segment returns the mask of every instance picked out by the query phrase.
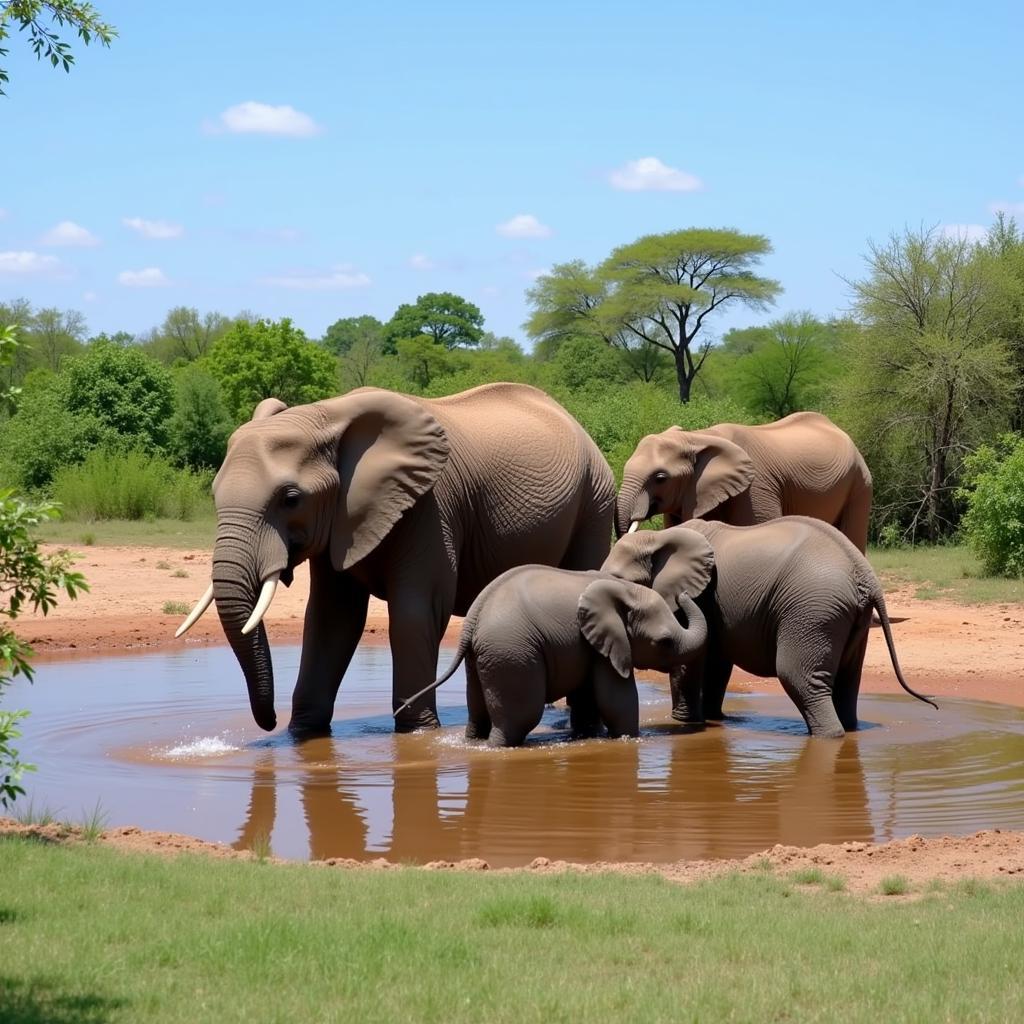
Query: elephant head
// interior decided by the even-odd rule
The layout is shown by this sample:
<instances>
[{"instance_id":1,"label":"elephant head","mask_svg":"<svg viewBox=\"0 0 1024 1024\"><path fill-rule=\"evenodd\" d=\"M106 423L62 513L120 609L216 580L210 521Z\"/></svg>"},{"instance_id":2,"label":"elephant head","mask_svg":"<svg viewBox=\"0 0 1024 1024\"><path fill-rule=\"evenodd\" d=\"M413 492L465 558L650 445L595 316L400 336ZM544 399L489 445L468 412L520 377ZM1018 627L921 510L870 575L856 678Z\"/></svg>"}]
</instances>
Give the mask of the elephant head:
<instances>
[{"instance_id":1,"label":"elephant head","mask_svg":"<svg viewBox=\"0 0 1024 1024\"><path fill-rule=\"evenodd\" d=\"M370 554L387 536L402 514L432 487L447 461L449 448L443 427L422 406L403 396L375 389L359 389L339 398L291 408L273 397L258 404L251 421L241 426L230 439L225 460L213 483L218 522L211 588L177 633L182 634L214 599L224 631L245 675L254 719L266 731L276 727L270 648L262 621L279 580L289 586L295 566L309 558L326 555L336 572L347 570Z\"/></svg>"},{"instance_id":2,"label":"elephant head","mask_svg":"<svg viewBox=\"0 0 1024 1024\"><path fill-rule=\"evenodd\" d=\"M754 478L754 465L745 451L732 442L710 433L685 431L678 427L671 427L661 433L644 436L625 465L622 483L617 497L615 523L617 535L622 536L637 524L657 514L665 514L678 522L704 516L729 499L747 490Z\"/></svg>"},{"instance_id":3,"label":"elephant head","mask_svg":"<svg viewBox=\"0 0 1024 1024\"><path fill-rule=\"evenodd\" d=\"M603 564L601 571L642 587L650 587L671 607L679 606L684 598L696 598L706 589L711 579L714 567L714 552L709 542L701 533L683 526L677 526L666 529L628 534L617 541Z\"/></svg>"},{"instance_id":4,"label":"elephant head","mask_svg":"<svg viewBox=\"0 0 1024 1024\"><path fill-rule=\"evenodd\" d=\"M707 635L705 619L697 607L684 595L682 607L689 623L685 628L678 622L671 607L652 589L617 579L606 579L593 581L583 592L578 602L578 621L584 637L602 656L606 657L619 675L628 678L635 667L667 671L690 660L703 646Z\"/></svg>"}]
</instances>

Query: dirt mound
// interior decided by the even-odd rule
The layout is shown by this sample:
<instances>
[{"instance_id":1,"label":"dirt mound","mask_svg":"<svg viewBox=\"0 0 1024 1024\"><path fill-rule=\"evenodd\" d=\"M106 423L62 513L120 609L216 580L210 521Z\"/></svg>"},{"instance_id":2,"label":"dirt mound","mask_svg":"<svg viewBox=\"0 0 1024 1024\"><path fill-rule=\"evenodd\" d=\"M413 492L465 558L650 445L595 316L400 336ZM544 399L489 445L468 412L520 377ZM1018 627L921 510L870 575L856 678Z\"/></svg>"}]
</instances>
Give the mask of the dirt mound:
<instances>
[{"instance_id":1,"label":"dirt mound","mask_svg":"<svg viewBox=\"0 0 1024 1024\"><path fill-rule=\"evenodd\" d=\"M351 870L411 870L492 871L497 874L523 872L543 874L569 872L638 875L656 874L674 882L686 884L734 873L751 873L771 870L786 875L808 869L842 879L848 891L859 894L878 894L883 879L898 877L906 881L908 890L918 890L929 882L953 883L967 879L989 880L1024 879L1024 833L994 830L963 837L924 838L916 835L882 844L856 842L803 848L779 845L738 860L688 861L667 864L608 862L581 864L538 857L524 868L491 869L486 861L476 858L458 861L434 861L419 867L396 864L382 858L366 862L341 857L311 862L309 866ZM101 832L93 841L124 852L166 855L192 854L221 858L285 862L271 856L260 858L252 852L179 834L120 827ZM26 825L9 818L0 818L0 835L19 835L50 843L74 844L88 841L80 828L58 824Z\"/></svg>"}]
</instances>

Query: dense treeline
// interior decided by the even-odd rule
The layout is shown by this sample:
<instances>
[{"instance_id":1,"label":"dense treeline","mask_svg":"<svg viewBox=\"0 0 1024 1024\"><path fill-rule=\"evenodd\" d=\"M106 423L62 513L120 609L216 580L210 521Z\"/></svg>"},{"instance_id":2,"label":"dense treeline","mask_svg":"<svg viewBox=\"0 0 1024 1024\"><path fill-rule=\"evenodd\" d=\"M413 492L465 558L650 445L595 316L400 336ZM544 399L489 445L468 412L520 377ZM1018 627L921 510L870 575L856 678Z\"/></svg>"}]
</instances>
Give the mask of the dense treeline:
<instances>
[{"instance_id":1,"label":"dense treeline","mask_svg":"<svg viewBox=\"0 0 1024 1024\"><path fill-rule=\"evenodd\" d=\"M730 331L715 345L709 334L720 309L732 305L767 311L782 289L756 273L769 241L733 231L694 229L644 238L615 250L595 268L578 261L554 267L526 293L532 313L524 326L535 347L528 354L515 340L490 333L477 306L453 293L429 293L401 306L387 323L368 315L338 319L320 339L310 339L287 319L272 323L245 312L233 317L179 306L147 335L89 335L79 312L32 308L23 300L0 306L0 329L16 327L19 346L3 385L19 389L5 410L0 468L4 480L27 491L55 495L84 513L88 479L104 478L109 496L119 476L149 473L148 502L106 501L111 514L184 514L196 507L195 490L220 462L229 432L269 394L299 404L368 384L436 397L497 379L539 386L569 407L593 436L617 472L641 435L675 424L696 428L722 421L762 422L804 409L822 410L855 436L875 475L874 535L886 542L943 538L955 533L981 469L991 475L1014 448L1013 432L1024 423L1024 241L1013 220L1000 217L982 242L928 230L907 231L869 249L862 278L850 282L852 305L846 316L824 320L800 311L781 313L758 327Z\"/></svg>"}]
</instances>

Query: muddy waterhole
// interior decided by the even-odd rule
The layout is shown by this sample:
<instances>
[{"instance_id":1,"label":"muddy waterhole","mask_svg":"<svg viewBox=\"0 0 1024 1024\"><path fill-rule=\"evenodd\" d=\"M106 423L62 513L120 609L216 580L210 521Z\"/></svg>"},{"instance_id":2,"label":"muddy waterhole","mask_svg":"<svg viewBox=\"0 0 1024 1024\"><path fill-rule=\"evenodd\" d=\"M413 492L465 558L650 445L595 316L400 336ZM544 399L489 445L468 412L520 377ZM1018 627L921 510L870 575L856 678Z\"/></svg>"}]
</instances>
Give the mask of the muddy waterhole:
<instances>
[{"instance_id":1,"label":"muddy waterhole","mask_svg":"<svg viewBox=\"0 0 1024 1024\"><path fill-rule=\"evenodd\" d=\"M670 721L667 690L657 683L641 683L641 740L567 742L567 712L551 707L526 748L497 752L463 742L464 684L461 672L438 693L443 729L434 733L395 736L390 715L390 653L385 646L363 646L357 653L340 692L331 737L295 744L284 731L265 735L251 722L243 681L229 648L190 648L170 653L39 662L36 685L17 684L8 705L30 709L20 750L40 770L25 778L32 806L74 821L88 817L98 802L108 824L181 832L246 848L256 846L290 858L342 857L413 862L481 857L494 866L528 864L535 856L580 861L666 861L743 856L771 845L884 840L910 835L966 834L982 828L1024 829L1024 708L943 698L939 712L903 696L861 696L861 731L839 742L810 740L794 707L783 694L728 696L725 722L688 735ZM285 723L300 648L279 647L274 650L280 722Z\"/></svg>"}]
</instances>

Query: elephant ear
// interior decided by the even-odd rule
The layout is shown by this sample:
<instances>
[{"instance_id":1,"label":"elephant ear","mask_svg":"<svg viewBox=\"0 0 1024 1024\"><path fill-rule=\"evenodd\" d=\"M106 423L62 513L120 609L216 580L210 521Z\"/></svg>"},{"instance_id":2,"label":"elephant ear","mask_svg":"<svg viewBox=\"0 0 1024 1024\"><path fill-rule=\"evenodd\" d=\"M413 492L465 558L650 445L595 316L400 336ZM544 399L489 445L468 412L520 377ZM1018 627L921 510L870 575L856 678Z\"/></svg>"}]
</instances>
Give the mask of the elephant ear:
<instances>
[{"instance_id":1,"label":"elephant ear","mask_svg":"<svg viewBox=\"0 0 1024 1024\"><path fill-rule=\"evenodd\" d=\"M433 487L449 458L449 443L443 427L427 409L410 398L384 390L368 389L320 404L330 422L329 435L335 446L340 485L330 548L332 564L337 571L346 570L370 554L389 533L403 513Z\"/></svg>"},{"instance_id":2,"label":"elephant ear","mask_svg":"<svg viewBox=\"0 0 1024 1024\"><path fill-rule=\"evenodd\" d=\"M690 433L688 438L695 448L694 485L695 505L688 517L699 518L707 514L729 499L747 490L752 483L755 473L754 464L746 452L733 442L713 434L705 433Z\"/></svg>"},{"instance_id":3,"label":"elephant ear","mask_svg":"<svg viewBox=\"0 0 1024 1024\"><path fill-rule=\"evenodd\" d=\"M287 409L288 405L279 399L273 397L269 397L261 401L255 408L251 419L255 421L271 417Z\"/></svg>"},{"instance_id":4,"label":"elephant ear","mask_svg":"<svg viewBox=\"0 0 1024 1024\"><path fill-rule=\"evenodd\" d=\"M657 531L642 531L624 536L616 542L601 569L629 582L654 589L671 607L675 607L682 593L694 599L705 590L710 581L714 565L714 552L706 538L695 530L677 526Z\"/></svg>"},{"instance_id":5,"label":"elephant ear","mask_svg":"<svg viewBox=\"0 0 1024 1024\"><path fill-rule=\"evenodd\" d=\"M613 579L600 579L590 584L580 596L577 612L578 621L584 637L602 656L608 659L617 673L628 680L632 670L632 652L626 622L629 612L636 603L636 596L631 592L639 589L635 585Z\"/></svg>"},{"instance_id":6,"label":"elephant ear","mask_svg":"<svg viewBox=\"0 0 1024 1024\"><path fill-rule=\"evenodd\" d=\"M672 607L678 606L680 597L684 595L692 599L697 597L708 587L714 567L714 551L707 539L698 531L681 526L676 526L658 532L658 546L652 558L652 588Z\"/></svg>"}]
</instances>

